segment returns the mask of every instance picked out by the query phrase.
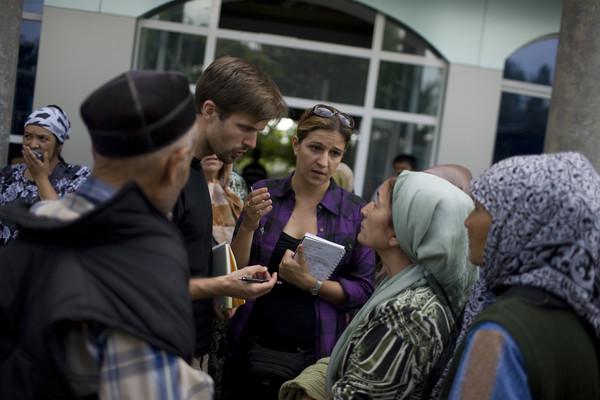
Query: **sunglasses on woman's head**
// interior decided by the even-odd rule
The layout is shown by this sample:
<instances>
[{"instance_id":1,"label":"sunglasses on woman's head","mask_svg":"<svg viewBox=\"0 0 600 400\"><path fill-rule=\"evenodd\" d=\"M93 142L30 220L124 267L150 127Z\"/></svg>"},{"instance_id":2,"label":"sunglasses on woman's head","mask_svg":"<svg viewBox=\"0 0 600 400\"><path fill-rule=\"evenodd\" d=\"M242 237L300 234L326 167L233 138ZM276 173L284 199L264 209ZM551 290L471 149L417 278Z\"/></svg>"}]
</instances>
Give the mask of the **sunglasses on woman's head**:
<instances>
[{"instance_id":1,"label":"sunglasses on woman's head","mask_svg":"<svg viewBox=\"0 0 600 400\"><path fill-rule=\"evenodd\" d=\"M331 118L337 115L339 120L342 125L348 128L353 129L355 125L354 119L350 116L348 114L342 113L332 107L326 105L320 104L316 104L311 111L311 114L326 118Z\"/></svg>"}]
</instances>

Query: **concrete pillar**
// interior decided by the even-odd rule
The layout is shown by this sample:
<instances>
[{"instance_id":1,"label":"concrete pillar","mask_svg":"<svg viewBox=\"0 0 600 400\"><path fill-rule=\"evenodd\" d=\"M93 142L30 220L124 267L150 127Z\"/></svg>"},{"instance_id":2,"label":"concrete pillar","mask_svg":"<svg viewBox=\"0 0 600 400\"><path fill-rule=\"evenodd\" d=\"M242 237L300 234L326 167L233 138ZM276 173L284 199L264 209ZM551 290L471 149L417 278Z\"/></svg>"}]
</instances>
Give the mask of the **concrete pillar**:
<instances>
[{"instance_id":1,"label":"concrete pillar","mask_svg":"<svg viewBox=\"0 0 600 400\"><path fill-rule=\"evenodd\" d=\"M545 152L554 152L570 150L581 152L600 170L600 78L597 73L600 69L600 2L596 0L564 0L555 79L552 95L545 145Z\"/></svg>"},{"instance_id":2,"label":"concrete pillar","mask_svg":"<svg viewBox=\"0 0 600 400\"><path fill-rule=\"evenodd\" d=\"M0 167L6 165L8 153L13 107L17 68L20 36L20 28L22 12L22 0L0 0L0 43L0 84Z\"/></svg>"}]
</instances>

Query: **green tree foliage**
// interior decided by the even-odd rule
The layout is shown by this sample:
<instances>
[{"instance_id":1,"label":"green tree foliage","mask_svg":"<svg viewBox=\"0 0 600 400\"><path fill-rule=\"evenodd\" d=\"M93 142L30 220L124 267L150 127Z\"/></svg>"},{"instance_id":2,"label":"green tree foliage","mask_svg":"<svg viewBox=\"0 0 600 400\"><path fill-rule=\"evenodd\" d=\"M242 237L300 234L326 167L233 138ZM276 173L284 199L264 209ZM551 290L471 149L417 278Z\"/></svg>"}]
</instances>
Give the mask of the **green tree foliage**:
<instances>
[{"instance_id":1,"label":"green tree foliage","mask_svg":"<svg viewBox=\"0 0 600 400\"><path fill-rule=\"evenodd\" d=\"M273 178L282 177L288 174L295 166L295 158L292 147L291 138L296 132L296 122L288 129L280 129L280 125L278 125L278 121L270 121L265 129L259 136L257 146L261 151L261 155L260 162L267 170L269 178ZM237 161L235 165L236 170L240 171L252 161L252 153L249 152Z\"/></svg>"}]
</instances>

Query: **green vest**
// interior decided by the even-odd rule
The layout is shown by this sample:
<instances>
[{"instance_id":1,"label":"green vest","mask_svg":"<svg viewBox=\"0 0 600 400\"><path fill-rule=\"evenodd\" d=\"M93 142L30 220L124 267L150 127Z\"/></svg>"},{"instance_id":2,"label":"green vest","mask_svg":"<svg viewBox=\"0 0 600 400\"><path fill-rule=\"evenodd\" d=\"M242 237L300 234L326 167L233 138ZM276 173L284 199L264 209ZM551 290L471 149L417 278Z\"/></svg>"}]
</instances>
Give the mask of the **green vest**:
<instances>
[{"instance_id":1,"label":"green vest","mask_svg":"<svg viewBox=\"0 0 600 400\"><path fill-rule=\"evenodd\" d=\"M598 340L571 308L556 298L538 289L523 287L514 287L498 298L496 302L483 311L477 318L474 325L486 322L494 322L504 327L515 341L522 354L531 394L534 400L579 400L600 399L600 356Z\"/></svg>"}]
</instances>

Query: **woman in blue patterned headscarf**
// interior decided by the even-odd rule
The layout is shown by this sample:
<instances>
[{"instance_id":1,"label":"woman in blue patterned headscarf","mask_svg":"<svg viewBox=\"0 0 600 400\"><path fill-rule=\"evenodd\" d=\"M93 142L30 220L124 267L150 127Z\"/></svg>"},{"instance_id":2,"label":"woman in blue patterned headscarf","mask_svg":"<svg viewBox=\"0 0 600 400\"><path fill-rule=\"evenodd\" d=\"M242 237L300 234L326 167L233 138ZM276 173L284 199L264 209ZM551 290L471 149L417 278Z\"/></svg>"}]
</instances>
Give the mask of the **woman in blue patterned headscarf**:
<instances>
[{"instance_id":1,"label":"woman in blue patterned headscarf","mask_svg":"<svg viewBox=\"0 0 600 400\"><path fill-rule=\"evenodd\" d=\"M90 175L90 169L84 166L68 164L62 159L61 154L63 143L68 139L71 124L65 112L59 107L55 105L51 105L34 110L26 120L24 130L22 146L23 163L6 166L0 170L0 206L15 201L21 201L31 204L39 200L54 199L74 190ZM10 240L15 238L17 234L15 227L5 225L0 220L0 246L4 245Z\"/></svg>"},{"instance_id":2,"label":"woman in blue patterned headscarf","mask_svg":"<svg viewBox=\"0 0 600 400\"><path fill-rule=\"evenodd\" d=\"M469 234L471 262L481 266L481 277L467 304L455 357L449 368L444 391L435 395L445 399L600 399L600 219L600 177L586 158L576 153L561 153L549 155L514 157L494 165L471 183L471 190L477 206L465 221Z\"/></svg>"}]
</instances>

